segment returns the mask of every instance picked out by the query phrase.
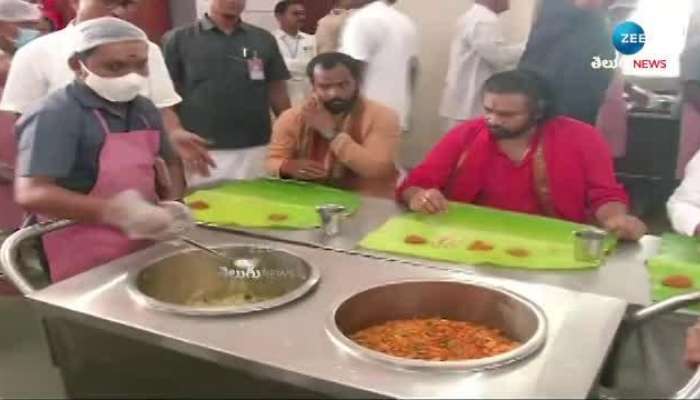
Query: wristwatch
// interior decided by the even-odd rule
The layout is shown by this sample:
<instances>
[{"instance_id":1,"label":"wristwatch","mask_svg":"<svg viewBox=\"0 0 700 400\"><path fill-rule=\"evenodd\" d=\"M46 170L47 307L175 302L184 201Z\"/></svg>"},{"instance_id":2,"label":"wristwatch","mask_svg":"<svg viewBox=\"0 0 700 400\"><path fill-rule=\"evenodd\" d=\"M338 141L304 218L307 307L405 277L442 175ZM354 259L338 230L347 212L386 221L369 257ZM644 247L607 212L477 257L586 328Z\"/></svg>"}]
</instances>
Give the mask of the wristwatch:
<instances>
[{"instance_id":1,"label":"wristwatch","mask_svg":"<svg viewBox=\"0 0 700 400\"><path fill-rule=\"evenodd\" d=\"M334 139L338 134L339 132L335 129L331 128L333 129L326 129L322 130L319 132L326 140L330 141Z\"/></svg>"}]
</instances>

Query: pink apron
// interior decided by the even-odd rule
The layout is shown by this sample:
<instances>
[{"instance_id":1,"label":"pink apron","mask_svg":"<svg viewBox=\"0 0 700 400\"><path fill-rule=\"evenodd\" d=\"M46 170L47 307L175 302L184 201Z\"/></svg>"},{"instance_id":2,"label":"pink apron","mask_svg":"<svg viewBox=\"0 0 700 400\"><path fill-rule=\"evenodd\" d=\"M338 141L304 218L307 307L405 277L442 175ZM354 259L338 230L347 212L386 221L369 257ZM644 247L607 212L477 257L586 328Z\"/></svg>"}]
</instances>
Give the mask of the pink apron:
<instances>
[{"instance_id":1,"label":"pink apron","mask_svg":"<svg viewBox=\"0 0 700 400\"><path fill-rule=\"evenodd\" d=\"M682 110L681 135L679 142L677 161L676 178L682 179L685 173L686 165L700 148L700 114L693 105L684 101Z\"/></svg>"},{"instance_id":2,"label":"pink apron","mask_svg":"<svg viewBox=\"0 0 700 400\"><path fill-rule=\"evenodd\" d=\"M100 154L98 178L89 195L105 199L110 198L128 189L138 190L147 200L156 202L157 198L156 188L155 161L158 156L160 141L159 131L149 129L124 133L111 132L103 116L95 109L95 114L105 132L105 141ZM44 248L49 264L52 281L57 282L136 251L148 246L151 242L131 240L118 229L103 225L91 224L82 224L54 232L44 237Z\"/></svg>"},{"instance_id":3,"label":"pink apron","mask_svg":"<svg viewBox=\"0 0 700 400\"><path fill-rule=\"evenodd\" d=\"M606 94L605 98L598 115L597 123L597 127L601 132L609 145L614 158L623 157L626 153L628 127L627 124L627 105L624 99L624 78L621 71L617 70L614 75Z\"/></svg>"},{"instance_id":4,"label":"pink apron","mask_svg":"<svg viewBox=\"0 0 700 400\"><path fill-rule=\"evenodd\" d=\"M20 227L23 219L24 212L14 201L13 183L0 183L0 231L12 231ZM17 146L16 140L14 136L14 117L4 112L0 112L0 162L4 163L11 166L15 165ZM2 94L0 89L0 96Z\"/></svg>"}]
</instances>

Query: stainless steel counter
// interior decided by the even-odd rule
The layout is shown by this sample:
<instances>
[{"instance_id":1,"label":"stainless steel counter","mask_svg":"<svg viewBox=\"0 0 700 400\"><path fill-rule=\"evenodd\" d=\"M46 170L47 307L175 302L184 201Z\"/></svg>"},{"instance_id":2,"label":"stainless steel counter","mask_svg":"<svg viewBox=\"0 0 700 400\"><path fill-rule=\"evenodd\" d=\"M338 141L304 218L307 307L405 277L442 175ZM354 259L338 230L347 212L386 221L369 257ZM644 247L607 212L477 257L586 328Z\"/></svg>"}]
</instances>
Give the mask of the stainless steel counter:
<instances>
[{"instance_id":1,"label":"stainless steel counter","mask_svg":"<svg viewBox=\"0 0 700 400\"><path fill-rule=\"evenodd\" d=\"M581 271L538 271L511 269L498 267L461 265L379 253L358 248L357 244L369 233L383 225L390 218L401 214L406 211L394 201L378 198L364 197L360 208L357 214L344 221L340 235L329 239L324 237L320 230L282 230L230 228L234 231L323 248L354 252L361 254L415 263L452 271L459 271L477 275L511 279L528 282L549 284L573 290L587 292L620 298L632 304L645 305L651 304L649 277L644 262L656 253L660 244L660 238L648 236L638 243L622 243L616 253L609 257L601 268Z\"/></svg>"},{"instance_id":2,"label":"stainless steel counter","mask_svg":"<svg viewBox=\"0 0 700 400\"><path fill-rule=\"evenodd\" d=\"M192 237L210 245L232 244L269 245L295 253L322 270L320 286L309 295L285 307L249 315L226 318L193 318L158 312L139 305L128 294L125 283L128 269L144 267L159 259L177 252L179 248L169 244L161 244L93 270L30 295L40 311L50 316L67 317L89 325L261 376L334 396L355 397L374 395L402 398L584 398L592 387L625 309L625 302L616 299L540 285L482 277L470 277L463 274L416 266L409 268L401 264L306 247L265 241L207 230L198 230ZM336 346L327 333L326 328L333 306L362 289L384 283L406 279L474 279L510 290L528 298L543 309L548 320L548 337L544 348L533 357L501 369L474 373L466 372L439 373L403 370L357 357Z\"/></svg>"}]
</instances>

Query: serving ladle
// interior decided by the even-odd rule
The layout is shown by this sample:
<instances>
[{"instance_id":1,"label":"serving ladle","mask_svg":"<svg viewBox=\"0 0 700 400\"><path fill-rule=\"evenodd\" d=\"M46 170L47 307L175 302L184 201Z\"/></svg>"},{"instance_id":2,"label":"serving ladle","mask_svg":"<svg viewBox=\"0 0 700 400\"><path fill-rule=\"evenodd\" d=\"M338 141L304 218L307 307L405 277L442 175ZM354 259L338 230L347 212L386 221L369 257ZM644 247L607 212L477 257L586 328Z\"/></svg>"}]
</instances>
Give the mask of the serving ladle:
<instances>
[{"instance_id":1,"label":"serving ladle","mask_svg":"<svg viewBox=\"0 0 700 400\"><path fill-rule=\"evenodd\" d=\"M240 258L233 258L217 250L215 250L199 242L187 237L181 237L182 241L192 246L202 250L226 262L228 268L236 268L248 270L255 269L260 261L256 259Z\"/></svg>"}]
</instances>

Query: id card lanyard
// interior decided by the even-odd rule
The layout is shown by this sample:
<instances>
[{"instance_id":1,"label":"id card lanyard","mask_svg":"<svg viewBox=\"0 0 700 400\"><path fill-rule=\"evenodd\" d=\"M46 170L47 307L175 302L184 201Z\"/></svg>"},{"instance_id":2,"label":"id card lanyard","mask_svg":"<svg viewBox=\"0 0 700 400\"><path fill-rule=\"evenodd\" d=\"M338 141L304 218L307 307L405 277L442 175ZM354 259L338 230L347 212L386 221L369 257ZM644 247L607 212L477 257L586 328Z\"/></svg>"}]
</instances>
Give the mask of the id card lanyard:
<instances>
[{"instance_id":1,"label":"id card lanyard","mask_svg":"<svg viewBox=\"0 0 700 400\"><path fill-rule=\"evenodd\" d=\"M260 59L256 50L252 50L252 56L251 57L251 52L248 48L244 47L242 50L243 59L246 61L249 74L249 78L254 81L264 81L265 79L264 63L262 59Z\"/></svg>"}]
</instances>

